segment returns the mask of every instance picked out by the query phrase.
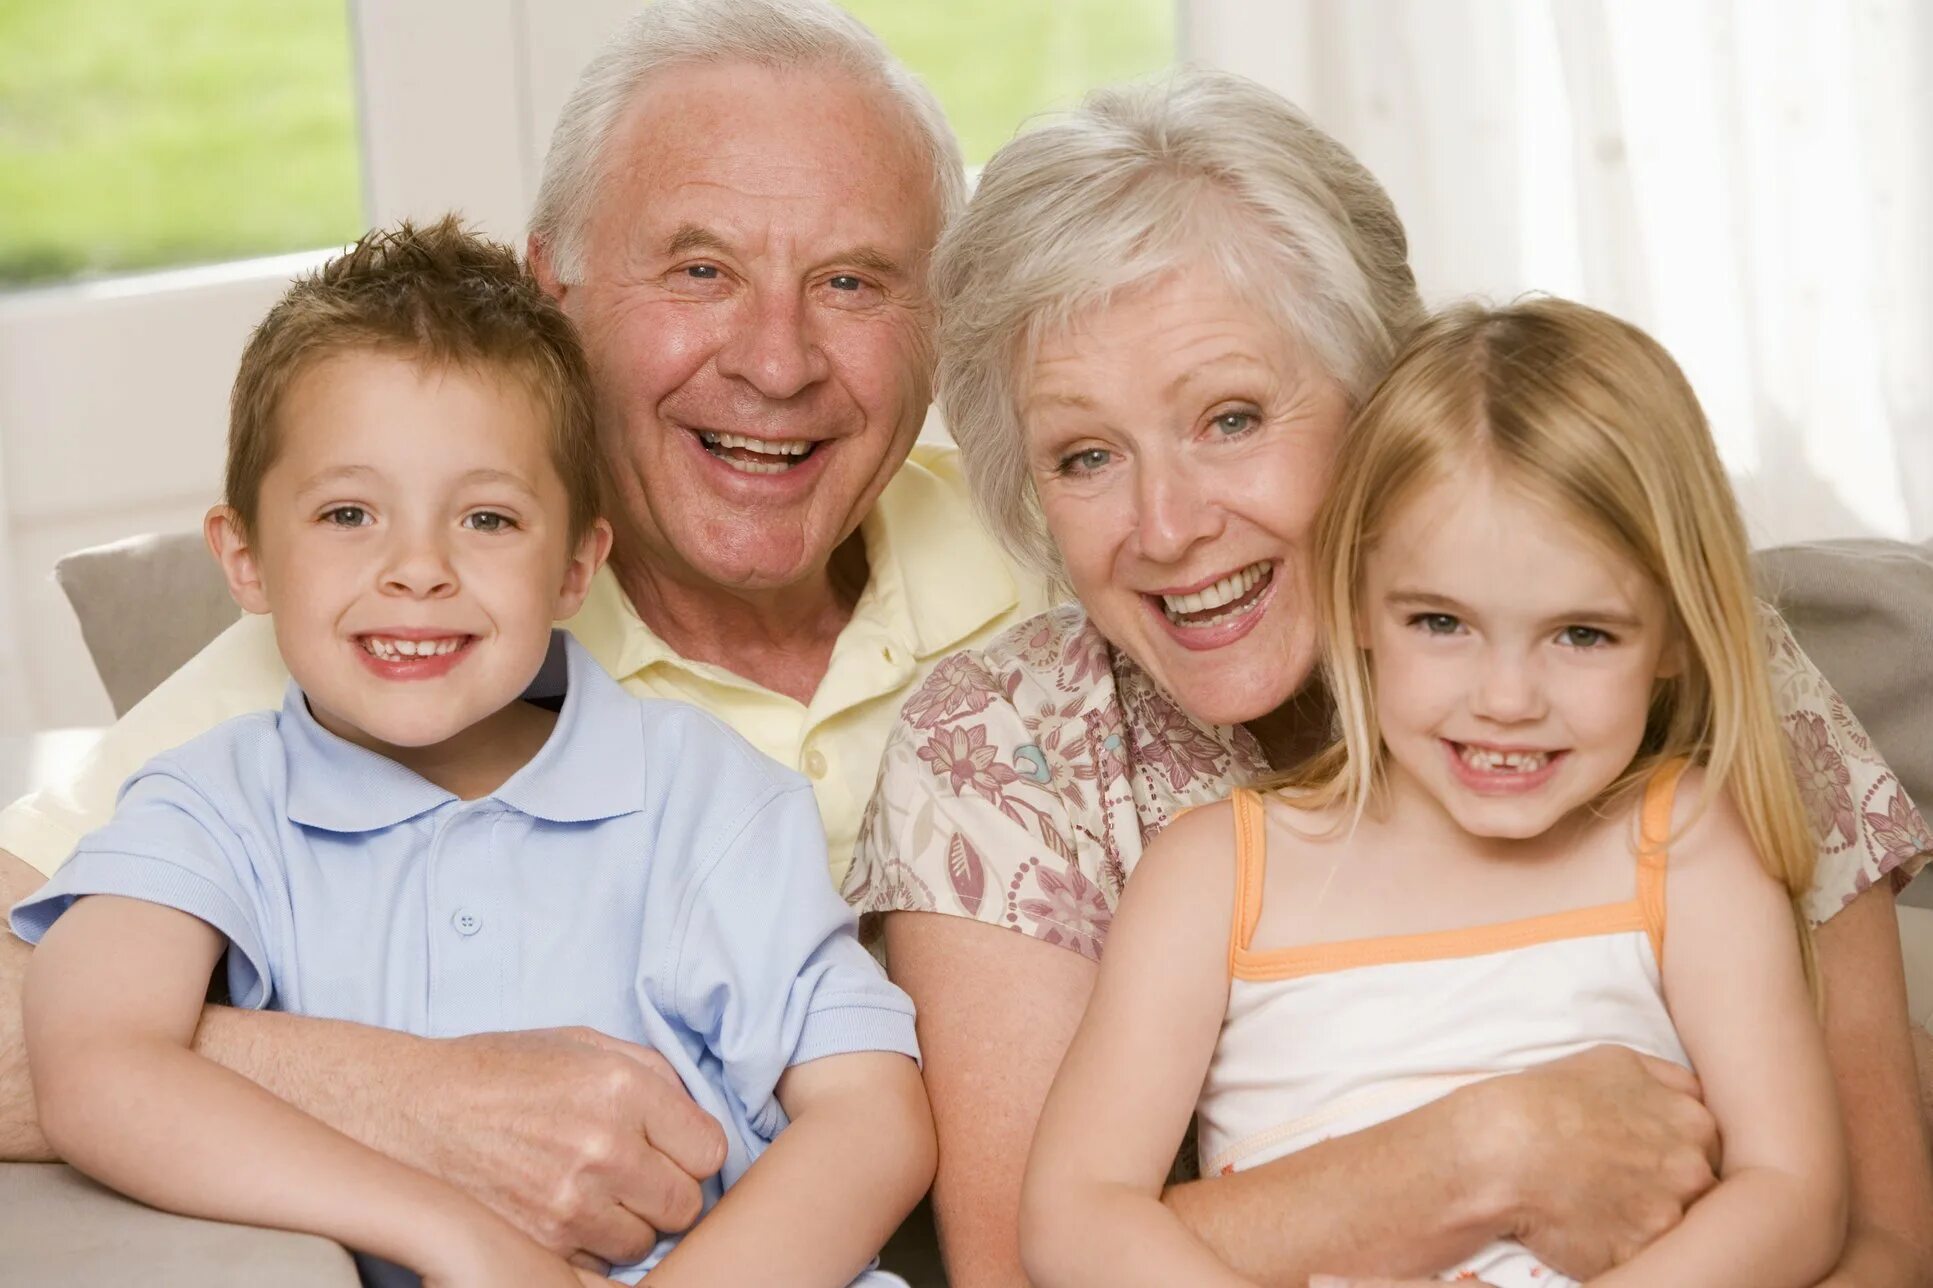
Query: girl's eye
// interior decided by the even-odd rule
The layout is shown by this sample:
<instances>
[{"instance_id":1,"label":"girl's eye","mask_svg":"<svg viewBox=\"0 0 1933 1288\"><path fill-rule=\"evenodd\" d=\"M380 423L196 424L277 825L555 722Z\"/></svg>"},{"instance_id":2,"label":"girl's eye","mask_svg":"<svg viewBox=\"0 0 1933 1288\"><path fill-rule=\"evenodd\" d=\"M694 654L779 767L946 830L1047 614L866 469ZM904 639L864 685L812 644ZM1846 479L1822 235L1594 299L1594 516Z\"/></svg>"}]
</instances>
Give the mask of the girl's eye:
<instances>
[{"instance_id":1,"label":"girl's eye","mask_svg":"<svg viewBox=\"0 0 1933 1288\"><path fill-rule=\"evenodd\" d=\"M1453 615L1441 613L1425 613L1413 616L1409 620L1410 625L1429 635L1454 635L1461 629L1462 623Z\"/></svg>"},{"instance_id":2,"label":"girl's eye","mask_svg":"<svg viewBox=\"0 0 1933 1288\"><path fill-rule=\"evenodd\" d=\"M1214 418L1214 426L1225 435L1231 436L1245 432L1254 426L1260 420L1256 413L1243 410L1223 412Z\"/></svg>"},{"instance_id":3,"label":"girl's eye","mask_svg":"<svg viewBox=\"0 0 1933 1288\"><path fill-rule=\"evenodd\" d=\"M1559 632L1559 641L1566 646L1584 649L1601 647L1614 642L1612 636L1601 629L1584 626L1569 626Z\"/></svg>"},{"instance_id":4,"label":"girl's eye","mask_svg":"<svg viewBox=\"0 0 1933 1288\"><path fill-rule=\"evenodd\" d=\"M498 512L480 511L465 517L465 524L475 530L487 533L495 533L513 529L516 525L514 520Z\"/></svg>"},{"instance_id":5,"label":"girl's eye","mask_svg":"<svg viewBox=\"0 0 1933 1288\"><path fill-rule=\"evenodd\" d=\"M348 527L356 527L365 526L369 519L366 510L357 506L338 506L325 511L321 517L324 522L333 526Z\"/></svg>"},{"instance_id":6,"label":"girl's eye","mask_svg":"<svg viewBox=\"0 0 1933 1288\"><path fill-rule=\"evenodd\" d=\"M1058 473L1065 475L1076 475L1092 473L1106 465L1110 455L1105 449L1091 448L1069 454L1059 462Z\"/></svg>"}]
</instances>

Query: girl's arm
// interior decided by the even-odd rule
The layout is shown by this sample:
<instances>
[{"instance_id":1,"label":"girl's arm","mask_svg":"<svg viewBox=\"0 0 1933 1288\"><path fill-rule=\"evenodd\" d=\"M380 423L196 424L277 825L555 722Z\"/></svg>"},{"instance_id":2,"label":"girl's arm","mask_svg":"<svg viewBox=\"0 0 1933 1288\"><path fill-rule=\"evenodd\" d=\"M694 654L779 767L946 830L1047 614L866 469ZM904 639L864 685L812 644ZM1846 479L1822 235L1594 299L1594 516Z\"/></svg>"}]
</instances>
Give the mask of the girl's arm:
<instances>
[{"instance_id":1,"label":"girl's arm","mask_svg":"<svg viewBox=\"0 0 1933 1288\"><path fill-rule=\"evenodd\" d=\"M1847 1165L1830 1063L1804 980L1791 908L1785 893L1764 871L1730 800L1715 799L1672 849L1663 976L1666 1000L1725 1142L1719 1184L1689 1211L1683 1223L1620 1268L1592 1282L1604 1286L1753 1284L1765 1288L1811 1288L1838 1260L1846 1229ZM1689 773L1680 788L1680 828L1694 806L1700 784Z\"/></svg>"},{"instance_id":2,"label":"girl's arm","mask_svg":"<svg viewBox=\"0 0 1933 1288\"><path fill-rule=\"evenodd\" d=\"M1143 855L1116 911L1093 996L1047 1097L1029 1160L1020 1207L1021 1258L1034 1283L1051 1288L1085 1284L1238 1286L1247 1283L1217 1259L1161 1201L1163 1186L1192 1115L1224 1019L1228 994L1228 942L1233 903L1232 820L1228 806L1197 811L1172 825Z\"/></svg>"},{"instance_id":3,"label":"girl's arm","mask_svg":"<svg viewBox=\"0 0 1933 1288\"><path fill-rule=\"evenodd\" d=\"M926 1191L934 1175L935 1149L932 1120L917 1066L909 1057L891 1052L858 1052L819 1058L787 1069L775 1092L791 1121L716 1206L649 1276L654 1288L728 1283L833 1288L848 1284L865 1268Z\"/></svg>"},{"instance_id":4,"label":"girl's arm","mask_svg":"<svg viewBox=\"0 0 1933 1288\"><path fill-rule=\"evenodd\" d=\"M190 1050L208 979L224 948L224 939L204 922L171 908L113 895L82 898L53 925L31 958L24 1000L24 1029L40 1120L49 1142L72 1164L114 1188L154 1206L194 1216L315 1233L421 1270L431 1282L577 1285L578 1275L454 1189L363 1147Z\"/></svg>"}]
</instances>

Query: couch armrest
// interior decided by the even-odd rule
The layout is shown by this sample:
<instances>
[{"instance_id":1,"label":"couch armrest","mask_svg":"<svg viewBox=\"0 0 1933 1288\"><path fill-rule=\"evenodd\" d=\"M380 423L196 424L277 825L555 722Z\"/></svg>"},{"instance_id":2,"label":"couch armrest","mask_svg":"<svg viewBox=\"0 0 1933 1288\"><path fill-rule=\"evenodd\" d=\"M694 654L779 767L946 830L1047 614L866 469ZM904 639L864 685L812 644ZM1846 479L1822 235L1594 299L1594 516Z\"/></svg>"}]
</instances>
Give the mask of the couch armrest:
<instances>
[{"instance_id":1,"label":"couch armrest","mask_svg":"<svg viewBox=\"0 0 1933 1288\"><path fill-rule=\"evenodd\" d=\"M72 1288L118 1282L139 1282L147 1288L256 1288L267 1283L283 1288L359 1288L352 1258L338 1245L318 1237L189 1218L161 1212L111 1192L62 1164L0 1164L0 1280L49 1288Z\"/></svg>"}]
</instances>

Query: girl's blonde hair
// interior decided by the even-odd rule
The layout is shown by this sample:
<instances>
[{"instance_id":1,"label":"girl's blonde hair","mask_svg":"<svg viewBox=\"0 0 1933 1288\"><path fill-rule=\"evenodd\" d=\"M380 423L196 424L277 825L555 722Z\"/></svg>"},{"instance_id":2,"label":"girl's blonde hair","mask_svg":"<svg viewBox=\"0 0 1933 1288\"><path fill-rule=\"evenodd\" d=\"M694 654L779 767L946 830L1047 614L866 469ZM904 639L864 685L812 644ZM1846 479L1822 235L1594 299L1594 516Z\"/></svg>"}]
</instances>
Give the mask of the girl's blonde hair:
<instances>
[{"instance_id":1,"label":"girl's blonde hair","mask_svg":"<svg viewBox=\"0 0 1933 1288\"><path fill-rule=\"evenodd\" d=\"M1357 615L1365 558L1408 500L1424 487L1458 473L1484 470L1571 518L1650 577L1665 595L1680 666L1657 685L1640 753L1599 801L1609 800L1681 756L1705 767L1703 804L1730 791L1765 867L1791 895L1811 976L1809 936L1797 902L1811 886L1816 850L1772 699L1764 630L1742 521L1699 403L1680 369L1660 345L1636 327L1577 303L1540 297L1501 308L1466 305L1448 311L1421 327L1363 406L1347 434L1334 485L1316 522L1314 586L1339 737L1325 753L1275 783L1306 804L1360 815L1380 790L1385 757Z\"/></svg>"}]
</instances>

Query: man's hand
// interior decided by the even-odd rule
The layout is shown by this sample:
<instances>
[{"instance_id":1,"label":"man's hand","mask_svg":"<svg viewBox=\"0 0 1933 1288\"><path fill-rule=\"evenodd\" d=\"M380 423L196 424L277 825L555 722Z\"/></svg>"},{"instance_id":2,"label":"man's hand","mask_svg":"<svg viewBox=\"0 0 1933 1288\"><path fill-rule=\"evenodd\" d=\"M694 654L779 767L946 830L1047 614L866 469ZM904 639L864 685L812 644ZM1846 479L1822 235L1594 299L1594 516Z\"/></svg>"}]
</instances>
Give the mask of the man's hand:
<instances>
[{"instance_id":1,"label":"man's hand","mask_svg":"<svg viewBox=\"0 0 1933 1288\"><path fill-rule=\"evenodd\" d=\"M702 1213L701 1181L722 1167L727 1148L721 1126L693 1102L669 1064L657 1053L585 1028L479 1035L447 1041L436 1085L423 1086L412 1096L422 1154L420 1164L473 1195L542 1245L579 1263L625 1264L640 1259L656 1244L660 1231L686 1230Z\"/></svg>"},{"instance_id":2,"label":"man's hand","mask_svg":"<svg viewBox=\"0 0 1933 1288\"><path fill-rule=\"evenodd\" d=\"M1699 1099L1698 1080L1683 1067L1607 1045L1513 1076L1492 1079L1460 1092L1474 1167L1510 1186L1514 1235L1547 1265L1584 1280L1622 1263L1681 1220L1687 1207L1714 1184L1720 1149L1716 1123Z\"/></svg>"}]
</instances>

